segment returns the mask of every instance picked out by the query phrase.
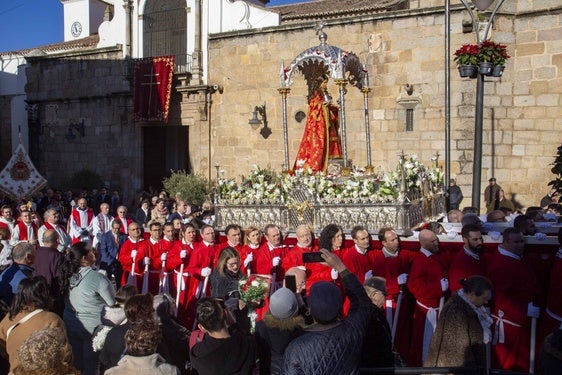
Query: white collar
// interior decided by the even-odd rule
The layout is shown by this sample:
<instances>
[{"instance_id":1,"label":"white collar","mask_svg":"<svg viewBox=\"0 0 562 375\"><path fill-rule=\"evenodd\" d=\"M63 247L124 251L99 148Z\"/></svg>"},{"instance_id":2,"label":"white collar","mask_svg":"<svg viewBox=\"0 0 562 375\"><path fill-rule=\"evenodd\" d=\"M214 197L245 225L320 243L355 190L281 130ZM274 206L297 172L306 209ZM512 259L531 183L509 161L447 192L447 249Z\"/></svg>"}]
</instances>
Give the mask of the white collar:
<instances>
[{"instance_id":1,"label":"white collar","mask_svg":"<svg viewBox=\"0 0 562 375\"><path fill-rule=\"evenodd\" d=\"M151 237L150 236L150 241L153 245L159 242L159 240L155 240Z\"/></svg>"},{"instance_id":2,"label":"white collar","mask_svg":"<svg viewBox=\"0 0 562 375\"><path fill-rule=\"evenodd\" d=\"M522 258L522 256L520 256L512 252L505 249L500 245L499 247L498 245L498 252L502 255L510 257L514 259L521 260Z\"/></svg>"},{"instance_id":3,"label":"white collar","mask_svg":"<svg viewBox=\"0 0 562 375\"><path fill-rule=\"evenodd\" d=\"M433 253L432 253L428 250L427 250L422 247L421 249L420 247L420 252L424 254L427 257L429 257L433 255Z\"/></svg>"},{"instance_id":4,"label":"white collar","mask_svg":"<svg viewBox=\"0 0 562 375\"><path fill-rule=\"evenodd\" d=\"M469 256L477 260L480 260L480 256L476 253L471 250L466 248L467 247L463 247L465 253Z\"/></svg>"},{"instance_id":5,"label":"white collar","mask_svg":"<svg viewBox=\"0 0 562 375\"><path fill-rule=\"evenodd\" d=\"M214 245L211 243L209 243L203 240L202 242L208 247Z\"/></svg>"},{"instance_id":6,"label":"white collar","mask_svg":"<svg viewBox=\"0 0 562 375\"><path fill-rule=\"evenodd\" d=\"M355 248L357 252L358 253L362 255L366 255L366 254L368 250L365 250L361 249L356 245L355 244Z\"/></svg>"},{"instance_id":7,"label":"white collar","mask_svg":"<svg viewBox=\"0 0 562 375\"><path fill-rule=\"evenodd\" d=\"M382 249L384 256L388 258L389 257L391 258L398 257L399 254L399 250L398 250L394 253L389 252L384 246Z\"/></svg>"}]
</instances>

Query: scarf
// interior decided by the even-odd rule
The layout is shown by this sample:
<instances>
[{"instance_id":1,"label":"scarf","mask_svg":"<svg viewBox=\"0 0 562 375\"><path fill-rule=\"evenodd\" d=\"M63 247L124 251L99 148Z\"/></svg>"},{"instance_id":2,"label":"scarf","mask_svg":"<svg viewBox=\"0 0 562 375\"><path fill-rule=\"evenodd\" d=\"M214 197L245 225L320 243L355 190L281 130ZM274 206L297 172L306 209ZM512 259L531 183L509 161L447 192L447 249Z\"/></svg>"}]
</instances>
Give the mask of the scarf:
<instances>
[{"instance_id":1,"label":"scarf","mask_svg":"<svg viewBox=\"0 0 562 375\"><path fill-rule=\"evenodd\" d=\"M493 322L493 320L488 312L484 306L478 307L473 304L467 297L461 288L457 293L459 297L460 297L474 310L477 315L483 330L483 340L485 344L489 343L491 339L491 330L490 328Z\"/></svg>"}]
</instances>

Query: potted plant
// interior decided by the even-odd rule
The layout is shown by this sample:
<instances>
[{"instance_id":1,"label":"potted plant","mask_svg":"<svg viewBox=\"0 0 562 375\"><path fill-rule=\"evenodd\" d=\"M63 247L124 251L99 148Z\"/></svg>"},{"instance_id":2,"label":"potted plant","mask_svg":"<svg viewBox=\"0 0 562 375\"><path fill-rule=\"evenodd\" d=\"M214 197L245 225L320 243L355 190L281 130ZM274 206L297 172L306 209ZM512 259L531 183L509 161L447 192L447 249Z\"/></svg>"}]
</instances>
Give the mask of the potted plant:
<instances>
[{"instance_id":1,"label":"potted plant","mask_svg":"<svg viewBox=\"0 0 562 375\"><path fill-rule=\"evenodd\" d=\"M487 75L491 75L494 66L493 62L493 58L496 53L497 44L489 40L486 40L481 43L478 54L479 68L481 74Z\"/></svg>"},{"instance_id":2,"label":"potted plant","mask_svg":"<svg viewBox=\"0 0 562 375\"><path fill-rule=\"evenodd\" d=\"M465 77L475 78L478 72L477 67L479 60L478 61L479 46L475 44L463 44L460 48L456 50L454 54L455 56L454 61L457 63L460 76Z\"/></svg>"},{"instance_id":3,"label":"potted plant","mask_svg":"<svg viewBox=\"0 0 562 375\"><path fill-rule=\"evenodd\" d=\"M497 43L491 42L493 48L493 52L491 56L491 61L494 66L492 72L492 76L497 77L501 77L505 68L505 63L510 57L508 53L507 54L507 49L506 45L504 45Z\"/></svg>"}]
</instances>

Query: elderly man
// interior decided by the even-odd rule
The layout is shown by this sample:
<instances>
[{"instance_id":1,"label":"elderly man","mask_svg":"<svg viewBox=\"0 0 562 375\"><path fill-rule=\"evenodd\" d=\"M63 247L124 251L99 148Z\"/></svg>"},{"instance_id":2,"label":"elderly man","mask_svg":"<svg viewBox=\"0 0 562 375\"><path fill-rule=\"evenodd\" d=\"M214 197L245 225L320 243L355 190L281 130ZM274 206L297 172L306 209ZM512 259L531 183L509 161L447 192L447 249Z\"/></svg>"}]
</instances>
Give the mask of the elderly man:
<instances>
[{"instance_id":1,"label":"elderly man","mask_svg":"<svg viewBox=\"0 0 562 375\"><path fill-rule=\"evenodd\" d=\"M139 224L134 221L127 230L129 235L127 239L123 244L118 255L118 259L122 266L123 272L121 284L130 283L137 286L138 291L142 289L142 276L144 268L145 256L147 253L147 247L146 242L142 236L141 232L141 228Z\"/></svg>"},{"instance_id":2,"label":"elderly man","mask_svg":"<svg viewBox=\"0 0 562 375\"><path fill-rule=\"evenodd\" d=\"M110 207L108 203L102 203L100 206L100 212L93 218L92 225L93 245L95 247L97 247L101 239L102 235L110 230L110 226L114 218L109 214Z\"/></svg>"},{"instance_id":3,"label":"elderly man","mask_svg":"<svg viewBox=\"0 0 562 375\"><path fill-rule=\"evenodd\" d=\"M181 220L182 224L186 224L190 222L191 220L191 207L185 201L180 199L181 200L177 200L176 205L176 212L172 213L167 220L171 222L175 219L178 218Z\"/></svg>"},{"instance_id":4,"label":"elderly man","mask_svg":"<svg viewBox=\"0 0 562 375\"><path fill-rule=\"evenodd\" d=\"M523 234L514 228L506 228L503 233L503 241L496 252L491 255L487 262L486 275L490 280L494 288L491 312L495 322L495 335L492 342L492 367L513 371L529 372L530 335L531 319L540 317L540 309L535 304L539 290L535 275L530 265L523 260L525 246Z\"/></svg>"},{"instance_id":5,"label":"elderly man","mask_svg":"<svg viewBox=\"0 0 562 375\"><path fill-rule=\"evenodd\" d=\"M100 254L100 270L105 271L106 275L110 280L114 277L117 289L122 285L122 267L117 258L121 248L127 239L127 236L120 232L121 225L121 221L114 220L111 224L110 231L104 233L101 237L98 246L98 250Z\"/></svg>"},{"instance_id":6,"label":"elderly man","mask_svg":"<svg viewBox=\"0 0 562 375\"><path fill-rule=\"evenodd\" d=\"M127 211L128 213L126 206L121 205L117 207L117 215L114 220L120 220L122 224L121 229L121 233L125 234L127 231L128 226L134 221L132 219L127 217Z\"/></svg>"},{"instance_id":7,"label":"elderly man","mask_svg":"<svg viewBox=\"0 0 562 375\"><path fill-rule=\"evenodd\" d=\"M43 241L44 233L49 230L54 230L58 235L58 242L56 247L59 252L64 252L71 244L71 239L64 228L60 223L61 217L60 212L54 209L50 208L45 211L44 216L45 221L43 225L38 229L38 238L40 246L47 246Z\"/></svg>"},{"instance_id":8,"label":"elderly man","mask_svg":"<svg viewBox=\"0 0 562 375\"><path fill-rule=\"evenodd\" d=\"M407 362L412 366L421 366L426 354L437 323L437 316L443 304L449 288L446 267L437 255L439 251L439 240L435 233L429 230L422 230L419 235L419 240L421 247L413 262L407 285L416 300L413 319L411 346Z\"/></svg>"},{"instance_id":9,"label":"elderly man","mask_svg":"<svg viewBox=\"0 0 562 375\"><path fill-rule=\"evenodd\" d=\"M12 250L12 257L13 263L0 274L0 299L10 306L13 298L17 292L20 281L23 279L31 277L33 270L32 266L34 263L36 255L36 246L26 242L19 242Z\"/></svg>"},{"instance_id":10,"label":"elderly man","mask_svg":"<svg viewBox=\"0 0 562 375\"><path fill-rule=\"evenodd\" d=\"M303 261L302 253L317 251L317 248L313 244L313 235L310 229L307 225L299 225L296 230L297 243L294 247L287 251L284 260L284 267L287 269L298 266L307 266Z\"/></svg>"},{"instance_id":11,"label":"elderly man","mask_svg":"<svg viewBox=\"0 0 562 375\"><path fill-rule=\"evenodd\" d=\"M80 242L92 242L92 235L93 229L92 225L94 217L94 213L92 209L87 206L87 200L84 198L80 198L77 203L77 207L72 210L70 217L70 235L72 239L72 244Z\"/></svg>"},{"instance_id":12,"label":"elderly man","mask_svg":"<svg viewBox=\"0 0 562 375\"><path fill-rule=\"evenodd\" d=\"M16 224L13 229L10 242L11 245L14 246L21 242L27 242L33 245L38 245L38 230L37 226L33 221L32 215L31 211L22 211L20 216L20 220Z\"/></svg>"}]
</instances>

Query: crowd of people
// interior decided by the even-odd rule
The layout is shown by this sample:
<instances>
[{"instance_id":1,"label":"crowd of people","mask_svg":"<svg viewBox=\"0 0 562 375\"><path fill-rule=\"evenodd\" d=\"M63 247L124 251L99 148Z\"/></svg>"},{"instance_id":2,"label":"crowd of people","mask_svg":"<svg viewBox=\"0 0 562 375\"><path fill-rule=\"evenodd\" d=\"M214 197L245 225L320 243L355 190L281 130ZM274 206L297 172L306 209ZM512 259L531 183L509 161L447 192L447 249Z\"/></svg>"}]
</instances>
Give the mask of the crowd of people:
<instances>
[{"instance_id":1,"label":"crowd of people","mask_svg":"<svg viewBox=\"0 0 562 375\"><path fill-rule=\"evenodd\" d=\"M131 373L182 374L319 374L352 373L360 368L405 366L465 366L487 368L486 346L490 347L493 368L527 372L533 366L549 375L559 360L562 316L562 250L552 251L551 258L531 257L524 238L547 239L537 228L539 220L556 220L559 211L552 201L544 208L531 208L519 216L495 208L481 218L471 208L451 210L444 222L420 227L409 240L417 246L405 246L393 227L380 228L375 239L360 223L352 229L349 240L339 224L329 224L315 237L309 227L301 224L292 236L282 232L276 223L244 228L232 222L220 233L213 228L214 214L209 204L201 210L181 199L171 200L164 194L139 201L134 215L128 213L127 207L105 193L89 201L86 196L77 197L69 211L42 201L1 208L0 299L6 314L0 324L0 345L4 358L0 372L19 374L127 374ZM248 275L260 275L268 281L268 289L257 299L247 300L239 289ZM502 230L498 248L485 246L482 236ZM57 354L58 362L45 355L32 355L44 347ZM462 242L444 247L441 240L458 235ZM562 229L557 240L562 244Z\"/></svg>"}]
</instances>

